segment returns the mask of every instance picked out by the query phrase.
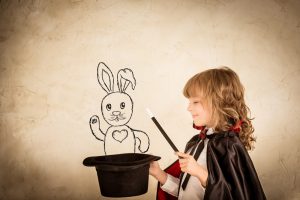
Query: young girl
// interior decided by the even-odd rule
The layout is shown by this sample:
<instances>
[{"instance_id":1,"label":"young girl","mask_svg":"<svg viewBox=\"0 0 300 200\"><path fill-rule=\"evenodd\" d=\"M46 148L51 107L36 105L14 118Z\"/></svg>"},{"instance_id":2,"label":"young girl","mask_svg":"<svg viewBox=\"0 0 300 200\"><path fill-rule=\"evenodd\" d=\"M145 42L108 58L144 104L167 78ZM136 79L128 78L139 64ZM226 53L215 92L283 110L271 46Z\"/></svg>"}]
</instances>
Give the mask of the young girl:
<instances>
[{"instance_id":1,"label":"young girl","mask_svg":"<svg viewBox=\"0 0 300 200\"><path fill-rule=\"evenodd\" d=\"M238 76L234 71L227 67L212 69L194 75L186 84L183 91L184 96L189 99L188 111L192 114L194 128L200 130L200 133L190 139L186 146L185 153L179 152L175 152L179 159L164 171L160 167L157 161L151 163L149 173L159 181L157 197L158 200L167 199L192 200L196 199L225 200L254 200L266 199L263 190L252 162L247 151L253 149L253 142L255 142L253 135L254 130L249 117L249 109L246 105L244 99L244 88L241 83Z\"/></svg>"}]
</instances>

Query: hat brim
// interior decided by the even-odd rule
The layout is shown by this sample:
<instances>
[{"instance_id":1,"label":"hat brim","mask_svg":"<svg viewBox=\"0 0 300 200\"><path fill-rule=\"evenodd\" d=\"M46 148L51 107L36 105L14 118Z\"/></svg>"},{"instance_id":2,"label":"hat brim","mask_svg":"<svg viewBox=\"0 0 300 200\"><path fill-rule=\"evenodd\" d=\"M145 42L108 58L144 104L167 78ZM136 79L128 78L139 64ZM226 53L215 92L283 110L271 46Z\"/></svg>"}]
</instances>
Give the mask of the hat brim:
<instances>
[{"instance_id":1,"label":"hat brim","mask_svg":"<svg viewBox=\"0 0 300 200\"><path fill-rule=\"evenodd\" d=\"M83 165L91 167L94 166L98 168L98 169L101 168L101 170L108 171L130 170L138 168L142 166L150 163L150 162L159 160L161 157L148 154L132 153L126 153L122 154L119 154L102 156L98 156L88 157L84 159L83 164Z\"/></svg>"}]
</instances>

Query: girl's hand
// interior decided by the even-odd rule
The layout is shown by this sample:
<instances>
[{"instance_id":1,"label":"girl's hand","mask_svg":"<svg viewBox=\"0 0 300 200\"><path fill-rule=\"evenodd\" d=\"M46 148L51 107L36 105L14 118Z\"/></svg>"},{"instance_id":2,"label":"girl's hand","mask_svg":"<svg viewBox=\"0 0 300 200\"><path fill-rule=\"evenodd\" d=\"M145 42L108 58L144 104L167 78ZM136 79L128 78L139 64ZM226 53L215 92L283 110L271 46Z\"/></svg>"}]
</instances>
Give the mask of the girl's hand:
<instances>
[{"instance_id":1,"label":"girl's hand","mask_svg":"<svg viewBox=\"0 0 300 200\"><path fill-rule=\"evenodd\" d=\"M188 154L183 153L179 152L176 152L176 155L180 157L179 161L181 170L183 172L189 173L192 177L193 176L197 177L200 181L203 187L206 187L207 177L208 179L208 174L207 170L197 163L197 162L194 158L194 157Z\"/></svg>"},{"instance_id":2,"label":"girl's hand","mask_svg":"<svg viewBox=\"0 0 300 200\"><path fill-rule=\"evenodd\" d=\"M200 170L201 170L201 167L194 158L194 157L188 154L183 153L179 152L176 152L176 155L180 157L179 161L181 170L183 172L188 173L193 176L197 176L198 175Z\"/></svg>"},{"instance_id":3,"label":"girl's hand","mask_svg":"<svg viewBox=\"0 0 300 200\"><path fill-rule=\"evenodd\" d=\"M150 163L149 174L155 177L158 175L161 170L161 169L159 165L158 161L154 161Z\"/></svg>"},{"instance_id":4,"label":"girl's hand","mask_svg":"<svg viewBox=\"0 0 300 200\"><path fill-rule=\"evenodd\" d=\"M154 161L150 163L149 174L151 175L159 181L162 185L166 182L167 178L167 176L166 172L163 171L160 167L158 161Z\"/></svg>"}]
</instances>

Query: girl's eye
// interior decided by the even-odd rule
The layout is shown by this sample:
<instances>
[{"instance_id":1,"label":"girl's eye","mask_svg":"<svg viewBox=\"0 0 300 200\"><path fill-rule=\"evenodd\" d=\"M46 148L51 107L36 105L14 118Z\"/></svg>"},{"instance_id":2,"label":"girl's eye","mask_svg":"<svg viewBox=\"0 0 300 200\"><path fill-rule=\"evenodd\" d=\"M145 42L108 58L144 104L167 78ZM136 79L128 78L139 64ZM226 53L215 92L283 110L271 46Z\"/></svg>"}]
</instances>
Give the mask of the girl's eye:
<instances>
[{"instance_id":1,"label":"girl's eye","mask_svg":"<svg viewBox=\"0 0 300 200\"><path fill-rule=\"evenodd\" d=\"M194 102L196 104L200 102Z\"/></svg>"},{"instance_id":2,"label":"girl's eye","mask_svg":"<svg viewBox=\"0 0 300 200\"><path fill-rule=\"evenodd\" d=\"M107 110L110 111L112 106L110 105L112 104L107 104L106 107Z\"/></svg>"},{"instance_id":3,"label":"girl's eye","mask_svg":"<svg viewBox=\"0 0 300 200\"><path fill-rule=\"evenodd\" d=\"M125 108L125 102L123 102L120 104L120 108L123 109Z\"/></svg>"}]
</instances>

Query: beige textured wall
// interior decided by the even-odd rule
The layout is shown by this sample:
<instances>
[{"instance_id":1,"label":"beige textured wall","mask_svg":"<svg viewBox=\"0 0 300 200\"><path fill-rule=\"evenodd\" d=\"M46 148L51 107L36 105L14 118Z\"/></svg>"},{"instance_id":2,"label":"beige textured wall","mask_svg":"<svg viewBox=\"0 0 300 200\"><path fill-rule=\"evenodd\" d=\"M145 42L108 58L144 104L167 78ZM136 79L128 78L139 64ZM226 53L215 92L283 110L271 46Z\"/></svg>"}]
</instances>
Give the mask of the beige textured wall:
<instances>
[{"instance_id":1,"label":"beige textured wall","mask_svg":"<svg viewBox=\"0 0 300 200\"><path fill-rule=\"evenodd\" d=\"M208 68L223 65L231 66L240 76L246 88L246 100L252 111L257 138L256 149L250 153L266 193L269 199L300 199L300 162L299 109L300 55L300 2L296 0L239 1L235 0L163 1L89 1L71 0L67 1L11 0L1 0L0 5L0 192L0 199L110 199L100 197L95 169L84 167L81 163L86 156L103 155L103 144L95 139L91 134L88 123L90 117L94 114L100 115L100 103L105 94L98 84L96 77L97 62L104 61L111 69L115 75L120 68L129 67L134 71L137 82L136 90L127 90L134 102L134 113L129 125L134 128L147 132L151 140L150 153L162 156L161 165L166 168L176 157L145 112L145 108L149 106L179 148L183 149L185 142L196 133L191 127L191 118L186 110L187 101L181 94L182 88L187 79L195 73ZM126 199L155 199L156 181L150 177L149 191L145 195Z\"/></svg>"}]
</instances>

